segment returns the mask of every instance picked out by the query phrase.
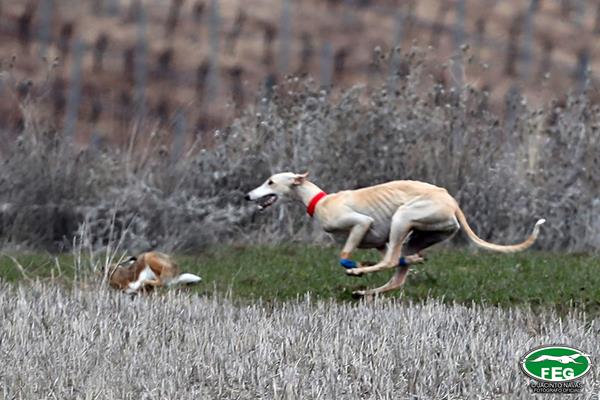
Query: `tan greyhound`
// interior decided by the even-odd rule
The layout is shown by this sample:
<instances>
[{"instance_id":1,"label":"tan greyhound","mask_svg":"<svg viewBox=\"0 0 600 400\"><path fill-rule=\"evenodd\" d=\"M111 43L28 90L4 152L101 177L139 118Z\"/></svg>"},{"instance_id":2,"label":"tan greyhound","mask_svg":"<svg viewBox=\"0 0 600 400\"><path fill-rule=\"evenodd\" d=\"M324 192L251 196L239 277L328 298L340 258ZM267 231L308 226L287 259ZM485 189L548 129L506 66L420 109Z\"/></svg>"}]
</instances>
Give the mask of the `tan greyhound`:
<instances>
[{"instance_id":1,"label":"tan greyhound","mask_svg":"<svg viewBox=\"0 0 600 400\"><path fill-rule=\"evenodd\" d=\"M196 283L201 281L201 277L188 273L181 274L178 266L168 255L158 252L145 252L136 257L131 257L125 261L119 264L111 266L108 273L108 281L111 286L129 293L134 293L147 287L168 286L179 284L183 284Z\"/></svg>"},{"instance_id":2,"label":"tan greyhound","mask_svg":"<svg viewBox=\"0 0 600 400\"><path fill-rule=\"evenodd\" d=\"M340 254L340 264L345 268L348 275L357 276L396 267L396 272L387 284L374 289L354 292L360 296L377 294L396 289L404 284L410 265L423 262L420 252L424 249L452 237L462 226L470 240L480 247L489 250L507 253L522 251L530 247L538 237L540 225L546 220L538 220L531 235L522 243L511 245L500 245L487 242L477 236L469 226L464 215L457 202L445 189L424 182L403 180L390 182L356 190L347 190L328 195L307 179L308 173L302 174L287 172L273 175L263 184L245 195L247 200L256 201L261 210L273 205L280 196L291 195L303 202L309 215L317 218L325 231L332 234L337 240L345 244ZM382 260L374 265L369 266L350 260L351 254L356 248L377 248L384 254Z\"/></svg>"}]
</instances>

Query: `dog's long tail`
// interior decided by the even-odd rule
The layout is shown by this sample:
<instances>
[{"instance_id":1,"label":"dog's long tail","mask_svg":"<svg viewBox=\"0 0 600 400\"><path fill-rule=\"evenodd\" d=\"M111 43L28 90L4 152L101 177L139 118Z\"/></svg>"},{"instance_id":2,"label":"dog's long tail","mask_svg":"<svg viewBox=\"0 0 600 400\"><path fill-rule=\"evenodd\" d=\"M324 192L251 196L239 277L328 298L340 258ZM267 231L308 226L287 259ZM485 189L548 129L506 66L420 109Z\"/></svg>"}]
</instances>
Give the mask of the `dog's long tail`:
<instances>
[{"instance_id":1,"label":"dog's long tail","mask_svg":"<svg viewBox=\"0 0 600 400\"><path fill-rule=\"evenodd\" d=\"M488 242L480 238L476 235L468 224L465 216L461 209L458 207L455 214L460 224L471 241L480 247L489 250L506 253L512 253L522 251L532 246L539 235L540 227L545 221L545 219L541 219L537 221L531 234L526 240L520 243L512 245L500 245Z\"/></svg>"},{"instance_id":2,"label":"dog's long tail","mask_svg":"<svg viewBox=\"0 0 600 400\"><path fill-rule=\"evenodd\" d=\"M192 284L200 282L202 278L196 275L189 273L182 273L169 282L170 286L174 285L183 284Z\"/></svg>"}]
</instances>

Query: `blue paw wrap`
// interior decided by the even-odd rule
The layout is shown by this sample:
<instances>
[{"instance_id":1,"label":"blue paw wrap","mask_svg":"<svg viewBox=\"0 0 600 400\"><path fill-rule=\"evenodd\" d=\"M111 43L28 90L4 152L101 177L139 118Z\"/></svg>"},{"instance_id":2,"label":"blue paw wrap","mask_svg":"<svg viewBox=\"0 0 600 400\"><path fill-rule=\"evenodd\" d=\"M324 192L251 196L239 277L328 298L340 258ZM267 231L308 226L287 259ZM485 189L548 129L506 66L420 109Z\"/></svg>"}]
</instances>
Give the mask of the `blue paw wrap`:
<instances>
[{"instance_id":1,"label":"blue paw wrap","mask_svg":"<svg viewBox=\"0 0 600 400\"><path fill-rule=\"evenodd\" d=\"M399 266L408 266L409 264L402 255L399 259Z\"/></svg>"},{"instance_id":2,"label":"blue paw wrap","mask_svg":"<svg viewBox=\"0 0 600 400\"><path fill-rule=\"evenodd\" d=\"M352 269L357 267L357 263L355 261L348 259L340 259L340 265L345 268L348 269Z\"/></svg>"}]
</instances>

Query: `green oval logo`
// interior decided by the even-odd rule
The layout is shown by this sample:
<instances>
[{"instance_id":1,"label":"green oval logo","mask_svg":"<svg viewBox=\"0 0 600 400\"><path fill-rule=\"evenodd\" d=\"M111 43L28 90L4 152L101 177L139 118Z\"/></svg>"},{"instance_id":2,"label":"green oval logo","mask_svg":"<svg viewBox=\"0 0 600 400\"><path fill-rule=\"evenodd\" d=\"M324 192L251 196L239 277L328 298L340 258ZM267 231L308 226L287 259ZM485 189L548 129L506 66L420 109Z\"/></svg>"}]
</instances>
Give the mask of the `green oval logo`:
<instances>
[{"instance_id":1,"label":"green oval logo","mask_svg":"<svg viewBox=\"0 0 600 400\"><path fill-rule=\"evenodd\" d=\"M542 346L532 350L522 357L520 364L522 371L527 375L535 380L549 382L569 382L581 378L589 372L592 364L589 355L577 349L568 346L558 345L552 345L550 346Z\"/></svg>"}]
</instances>

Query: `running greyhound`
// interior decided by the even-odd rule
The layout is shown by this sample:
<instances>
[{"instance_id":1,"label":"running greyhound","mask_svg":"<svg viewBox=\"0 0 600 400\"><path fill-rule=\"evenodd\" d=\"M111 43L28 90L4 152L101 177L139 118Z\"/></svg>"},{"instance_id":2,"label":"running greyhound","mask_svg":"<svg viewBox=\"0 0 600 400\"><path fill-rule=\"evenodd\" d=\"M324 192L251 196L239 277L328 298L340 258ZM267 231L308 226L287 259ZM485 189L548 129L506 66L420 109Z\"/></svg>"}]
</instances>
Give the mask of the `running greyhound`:
<instances>
[{"instance_id":1,"label":"running greyhound","mask_svg":"<svg viewBox=\"0 0 600 400\"><path fill-rule=\"evenodd\" d=\"M470 240L481 248L506 253L522 251L533 245L545 220L538 220L531 235L522 243L511 245L500 245L487 242L477 236L469 226L464 215L457 202L445 189L424 182L404 180L394 181L356 190L347 190L328 195L307 179L308 173L300 174L286 172L273 175L263 184L247 194L245 199L257 202L259 209L263 210L272 205L282 196L291 195L303 202L309 215L317 218L325 231L331 234L339 241L345 244L340 254L340 264L345 268L348 275L357 276L396 267L396 272L387 284L374 289L353 292L360 296L377 294L400 288L404 284L410 265L425 261L419 253L424 249L452 237L462 226ZM357 248L377 248L383 253L382 261L370 266L351 260L351 253Z\"/></svg>"}]
</instances>

